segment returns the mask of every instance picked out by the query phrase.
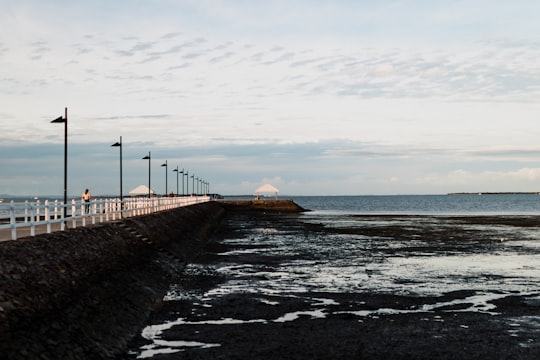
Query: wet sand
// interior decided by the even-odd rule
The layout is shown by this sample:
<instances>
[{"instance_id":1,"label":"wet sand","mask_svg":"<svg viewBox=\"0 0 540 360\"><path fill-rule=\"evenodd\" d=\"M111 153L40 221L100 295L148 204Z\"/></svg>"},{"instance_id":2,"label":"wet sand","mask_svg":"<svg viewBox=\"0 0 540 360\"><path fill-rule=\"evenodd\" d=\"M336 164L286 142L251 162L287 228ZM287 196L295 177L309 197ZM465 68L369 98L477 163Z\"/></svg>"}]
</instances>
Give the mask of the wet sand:
<instances>
[{"instance_id":1,"label":"wet sand","mask_svg":"<svg viewBox=\"0 0 540 360\"><path fill-rule=\"evenodd\" d=\"M257 291L257 284L279 277L280 266L308 255L280 253L270 246L264 255L254 250L264 245L256 242L239 244L229 240L249 235L254 228L268 229L272 226L291 236L320 236L351 235L378 239L377 251L407 259L409 255L429 257L432 251L458 255L485 251L504 252L501 241L522 241L525 235L530 240L538 239L540 220L532 216L475 216L471 217L391 216L363 216L360 220L373 225L349 227L345 226L329 227L297 217L255 212L233 212L228 214L227 224L206 250L184 273L167 298L153 314L142 335L132 341L129 352L121 358L148 357L155 359L540 359L540 292L535 279L523 291L479 285L485 280L476 278L459 290L448 289L439 293L378 290L372 285L381 270L374 263L366 264L364 260L358 260L359 283L354 291L318 291L312 287L299 291L294 286L288 291ZM265 271L241 276L218 270L224 267L241 267L247 264ZM511 249L527 256L539 256L540 248L515 246ZM410 246L396 251L384 239L399 239L412 242ZM400 281L415 289L414 278L394 279L399 289ZM429 238L437 239L428 249L422 241ZM483 274L488 284L495 275ZM503 284L507 279L494 279ZM446 280L439 273L441 283Z\"/></svg>"}]
</instances>

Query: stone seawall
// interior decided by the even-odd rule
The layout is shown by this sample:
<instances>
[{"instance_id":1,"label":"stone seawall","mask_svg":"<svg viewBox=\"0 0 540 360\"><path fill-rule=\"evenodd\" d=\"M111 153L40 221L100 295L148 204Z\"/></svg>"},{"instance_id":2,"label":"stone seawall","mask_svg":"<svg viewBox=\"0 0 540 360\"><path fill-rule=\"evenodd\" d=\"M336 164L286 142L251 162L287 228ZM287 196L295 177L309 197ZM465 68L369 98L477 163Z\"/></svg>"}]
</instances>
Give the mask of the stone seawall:
<instances>
[{"instance_id":1,"label":"stone seawall","mask_svg":"<svg viewBox=\"0 0 540 360\"><path fill-rule=\"evenodd\" d=\"M159 305L168 286L181 271L186 263L200 252L225 215L223 204L209 202L168 211L85 228L80 228L0 243L0 354L7 359L98 359L114 358L125 349L127 341L138 332L153 309Z\"/></svg>"},{"instance_id":2,"label":"stone seawall","mask_svg":"<svg viewBox=\"0 0 540 360\"><path fill-rule=\"evenodd\" d=\"M219 201L226 207L230 209L236 210L263 211L273 212L294 213L302 212L307 210L301 207L292 200L264 200L257 199L253 200L225 200Z\"/></svg>"}]
</instances>

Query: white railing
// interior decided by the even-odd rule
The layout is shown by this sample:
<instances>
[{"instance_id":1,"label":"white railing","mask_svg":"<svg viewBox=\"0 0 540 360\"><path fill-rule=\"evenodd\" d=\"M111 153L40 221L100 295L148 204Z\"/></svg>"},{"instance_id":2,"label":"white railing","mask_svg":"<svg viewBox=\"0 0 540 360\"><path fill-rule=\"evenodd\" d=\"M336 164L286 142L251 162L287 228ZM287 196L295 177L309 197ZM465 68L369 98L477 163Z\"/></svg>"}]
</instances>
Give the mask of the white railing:
<instances>
[{"instance_id":1,"label":"white railing","mask_svg":"<svg viewBox=\"0 0 540 360\"><path fill-rule=\"evenodd\" d=\"M65 230L66 226L72 228L110 221L162 211L184 206L210 201L210 196L186 196L182 197L124 198L122 202L117 198L104 198L92 199L89 203L79 200L73 200L64 207L63 202L56 200L52 202L45 200L42 204L39 200L34 202L25 201L17 203L13 201L6 203L0 203L0 230L11 229L11 240L17 240L17 229L24 228L30 228L30 236L36 236L36 226L45 226L47 234L57 230Z\"/></svg>"}]
</instances>

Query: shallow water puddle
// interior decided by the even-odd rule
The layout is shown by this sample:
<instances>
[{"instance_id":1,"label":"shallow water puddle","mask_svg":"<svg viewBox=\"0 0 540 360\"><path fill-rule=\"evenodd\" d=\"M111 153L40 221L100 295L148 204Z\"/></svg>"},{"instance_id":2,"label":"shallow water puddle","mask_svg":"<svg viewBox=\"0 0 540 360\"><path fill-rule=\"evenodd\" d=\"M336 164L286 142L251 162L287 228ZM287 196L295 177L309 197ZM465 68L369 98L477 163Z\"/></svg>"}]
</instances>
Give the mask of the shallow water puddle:
<instances>
[{"instance_id":1,"label":"shallow water puddle","mask_svg":"<svg viewBox=\"0 0 540 360\"><path fill-rule=\"evenodd\" d=\"M161 335L172 327L186 325L194 326L201 325L228 326L232 325L282 323L295 321L302 317L308 317L312 319L324 319L333 315L347 314L359 317L358 321L362 321L362 318L369 317L376 318L404 314L435 313L439 311L448 312L478 312L491 315L497 315L496 306L491 302L516 294L512 293L490 293L479 293L457 299L421 305L416 308L403 309L383 307L376 309L363 310L333 311L326 307L340 305L335 299L316 297L303 297L299 295L284 295L283 298L293 298L304 299L308 301L307 307L321 307L323 308L289 312L273 319L236 319L232 318L210 319L195 321L191 321L181 318L161 324L148 326L142 331L142 336L153 343L142 347L139 358L147 358L159 354L168 354L178 352L185 348L199 348L220 347L220 344L178 340L174 341L161 340ZM518 336L519 332L525 327L530 334L530 329L534 328L536 332L540 333L540 317L528 317L512 318L508 324L510 336ZM260 302L268 305L279 306L281 302L259 298ZM435 315L431 321L444 321L439 315ZM211 301L207 293L202 301ZM360 301L355 306L364 306L364 302ZM205 308L204 304L199 304L200 308ZM214 297L221 295L214 293ZM465 324L461 327L468 328Z\"/></svg>"},{"instance_id":2,"label":"shallow water puddle","mask_svg":"<svg viewBox=\"0 0 540 360\"><path fill-rule=\"evenodd\" d=\"M171 354L179 352L184 348L199 348L201 349L222 346L219 344L210 344L198 342L190 341L167 341L159 339L152 339L153 343L141 347L141 352L137 358L150 358L156 355L165 354Z\"/></svg>"},{"instance_id":3,"label":"shallow water puddle","mask_svg":"<svg viewBox=\"0 0 540 360\"><path fill-rule=\"evenodd\" d=\"M521 316L523 317L518 317L507 319L507 323L509 328L508 334L513 337L524 337L525 339L519 344L523 347L529 347L534 345L538 345L538 343L540 336L540 316Z\"/></svg>"}]
</instances>

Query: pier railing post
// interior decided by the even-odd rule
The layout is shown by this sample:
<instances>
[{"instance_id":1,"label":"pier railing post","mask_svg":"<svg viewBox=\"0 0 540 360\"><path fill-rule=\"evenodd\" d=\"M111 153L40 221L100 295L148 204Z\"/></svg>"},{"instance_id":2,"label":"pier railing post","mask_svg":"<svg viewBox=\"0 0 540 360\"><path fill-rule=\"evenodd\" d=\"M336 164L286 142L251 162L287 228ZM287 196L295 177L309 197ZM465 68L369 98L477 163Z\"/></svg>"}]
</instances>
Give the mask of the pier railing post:
<instances>
[{"instance_id":1,"label":"pier railing post","mask_svg":"<svg viewBox=\"0 0 540 360\"><path fill-rule=\"evenodd\" d=\"M97 204L96 200L94 200L91 206L91 210L92 214L91 218L93 226L96 222L96 216L97 208Z\"/></svg>"},{"instance_id":2,"label":"pier railing post","mask_svg":"<svg viewBox=\"0 0 540 360\"><path fill-rule=\"evenodd\" d=\"M45 205L44 214L46 222L47 232L47 233L51 233L51 223L50 214L49 201L47 200L45 200Z\"/></svg>"},{"instance_id":3,"label":"pier railing post","mask_svg":"<svg viewBox=\"0 0 540 360\"><path fill-rule=\"evenodd\" d=\"M75 199L72 199L72 207L71 211L72 221L72 227L75 228L76 228L77 224L76 223L76 203Z\"/></svg>"},{"instance_id":4,"label":"pier railing post","mask_svg":"<svg viewBox=\"0 0 540 360\"><path fill-rule=\"evenodd\" d=\"M28 202L26 199L24 206L24 223L25 223L29 222L28 217Z\"/></svg>"},{"instance_id":5,"label":"pier railing post","mask_svg":"<svg viewBox=\"0 0 540 360\"><path fill-rule=\"evenodd\" d=\"M106 199L100 199L99 206L99 222L102 223L103 221L104 203L106 203Z\"/></svg>"},{"instance_id":6,"label":"pier railing post","mask_svg":"<svg viewBox=\"0 0 540 360\"><path fill-rule=\"evenodd\" d=\"M30 234L31 236L35 236L35 216L36 211L35 207L35 203L31 203L30 208L30 220L31 218L30 225L31 223L30 230Z\"/></svg>"},{"instance_id":7,"label":"pier railing post","mask_svg":"<svg viewBox=\"0 0 540 360\"><path fill-rule=\"evenodd\" d=\"M119 220L121 220L123 217L124 201L123 203L122 199L117 198L116 201L116 203L118 207Z\"/></svg>"},{"instance_id":8,"label":"pier railing post","mask_svg":"<svg viewBox=\"0 0 540 360\"><path fill-rule=\"evenodd\" d=\"M15 207L13 199L10 203L9 211L10 213L11 236L12 241L17 239L16 228L16 222Z\"/></svg>"},{"instance_id":9,"label":"pier railing post","mask_svg":"<svg viewBox=\"0 0 540 360\"><path fill-rule=\"evenodd\" d=\"M105 219L108 223L109 219L111 210L111 204L109 199L106 199L105 202L105 213L106 211Z\"/></svg>"},{"instance_id":10,"label":"pier railing post","mask_svg":"<svg viewBox=\"0 0 540 360\"><path fill-rule=\"evenodd\" d=\"M67 205L63 202L61 202L61 231L65 231L66 221Z\"/></svg>"},{"instance_id":11,"label":"pier railing post","mask_svg":"<svg viewBox=\"0 0 540 360\"><path fill-rule=\"evenodd\" d=\"M82 227L85 227L86 225L86 205L83 200L82 202L81 200L81 217Z\"/></svg>"},{"instance_id":12,"label":"pier railing post","mask_svg":"<svg viewBox=\"0 0 540 360\"><path fill-rule=\"evenodd\" d=\"M35 220L33 221L38 222L40 221L40 202L38 199L35 203Z\"/></svg>"}]
</instances>

